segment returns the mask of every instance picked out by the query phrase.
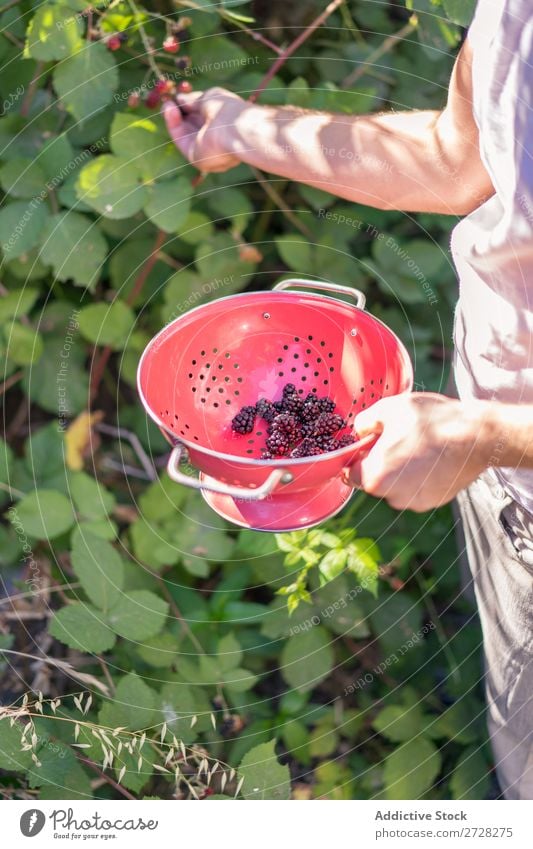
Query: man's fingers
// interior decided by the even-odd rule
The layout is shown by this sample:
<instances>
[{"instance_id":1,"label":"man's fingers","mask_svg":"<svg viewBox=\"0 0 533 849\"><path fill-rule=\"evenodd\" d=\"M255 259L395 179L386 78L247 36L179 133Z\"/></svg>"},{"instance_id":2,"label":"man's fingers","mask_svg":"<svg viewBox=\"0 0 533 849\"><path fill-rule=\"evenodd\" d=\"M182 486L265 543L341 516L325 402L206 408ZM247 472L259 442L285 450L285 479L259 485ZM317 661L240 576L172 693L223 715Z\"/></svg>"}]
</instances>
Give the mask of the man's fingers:
<instances>
[{"instance_id":1,"label":"man's fingers","mask_svg":"<svg viewBox=\"0 0 533 849\"><path fill-rule=\"evenodd\" d=\"M383 422L380 413L382 401L378 401L368 409L363 411L356 415L353 426L356 433L360 437L373 433L380 434L383 429Z\"/></svg>"},{"instance_id":2,"label":"man's fingers","mask_svg":"<svg viewBox=\"0 0 533 849\"><path fill-rule=\"evenodd\" d=\"M176 145L185 156L190 159L196 133L184 120L179 108L173 101L168 101L163 104L162 110L169 134Z\"/></svg>"}]
</instances>

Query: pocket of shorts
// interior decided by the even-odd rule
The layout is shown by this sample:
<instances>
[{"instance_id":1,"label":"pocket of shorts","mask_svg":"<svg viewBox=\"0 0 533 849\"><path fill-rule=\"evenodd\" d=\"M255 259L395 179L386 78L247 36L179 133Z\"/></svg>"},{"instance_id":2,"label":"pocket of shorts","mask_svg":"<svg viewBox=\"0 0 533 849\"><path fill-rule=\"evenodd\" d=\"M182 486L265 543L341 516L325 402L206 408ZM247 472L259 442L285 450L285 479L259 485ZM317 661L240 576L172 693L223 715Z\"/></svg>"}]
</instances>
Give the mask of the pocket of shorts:
<instances>
[{"instance_id":1,"label":"pocket of shorts","mask_svg":"<svg viewBox=\"0 0 533 849\"><path fill-rule=\"evenodd\" d=\"M501 510L498 518L500 526L515 556L523 566L533 573L533 539L524 531L519 527L519 523L514 514L515 504L511 503L504 506Z\"/></svg>"}]
</instances>

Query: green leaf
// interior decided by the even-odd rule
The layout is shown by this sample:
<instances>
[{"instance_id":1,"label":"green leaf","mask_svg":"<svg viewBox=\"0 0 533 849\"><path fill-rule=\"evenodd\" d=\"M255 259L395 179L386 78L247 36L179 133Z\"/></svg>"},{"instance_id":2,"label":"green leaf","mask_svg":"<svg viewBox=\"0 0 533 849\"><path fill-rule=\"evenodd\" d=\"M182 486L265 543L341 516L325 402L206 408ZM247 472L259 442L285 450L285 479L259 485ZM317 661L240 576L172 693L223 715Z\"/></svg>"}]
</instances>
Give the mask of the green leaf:
<instances>
[{"instance_id":1,"label":"green leaf","mask_svg":"<svg viewBox=\"0 0 533 849\"><path fill-rule=\"evenodd\" d=\"M449 784L452 798L457 800L470 799L486 799L489 788L489 775L487 762L481 750L476 746L471 746L462 753L456 765Z\"/></svg>"},{"instance_id":2,"label":"green leaf","mask_svg":"<svg viewBox=\"0 0 533 849\"><path fill-rule=\"evenodd\" d=\"M89 779L70 747L58 741L46 738L39 752L39 765L32 765L29 771L29 787L40 787L39 799L62 799L68 793L69 799L93 798Z\"/></svg>"},{"instance_id":3,"label":"green leaf","mask_svg":"<svg viewBox=\"0 0 533 849\"><path fill-rule=\"evenodd\" d=\"M115 350L120 350L125 346L134 323L135 317L131 308L121 301L116 300L109 304L101 303L95 303L83 308L79 315L79 324L82 335L87 339L95 344L109 346Z\"/></svg>"},{"instance_id":4,"label":"green leaf","mask_svg":"<svg viewBox=\"0 0 533 849\"><path fill-rule=\"evenodd\" d=\"M323 627L315 626L303 633L289 637L282 650L280 661L283 678L289 685L301 692L313 689L317 684L329 675L334 663L334 654L329 635Z\"/></svg>"},{"instance_id":5,"label":"green leaf","mask_svg":"<svg viewBox=\"0 0 533 849\"><path fill-rule=\"evenodd\" d=\"M290 796L290 775L288 766L279 765L275 752L275 740L271 741L254 747L243 758L238 770L239 776L244 778L241 794L246 800L258 799L287 800Z\"/></svg>"},{"instance_id":6,"label":"green leaf","mask_svg":"<svg viewBox=\"0 0 533 849\"><path fill-rule=\"evenodd\" d=\"M22 382L24 391L32 403L57 416L59 401L63 399L58 389L65 390L66 416L73 416L86 409L88 395L89 375L85 365L85 348L80 339L80 344L74 345L65 338L73 332L66 321L64 330L60 333L44 337L43 353L37 363L32 365L32 369L27 369ZM58 383L58 373L66 377L63 384ZM62 352L68 353L68 359L63 359ZM71 346L67 351L65 343Z\"/></svg>"},{"instance_id":7,"label":"green leaf","mask_svg":"<svg viewBox=\"0 0 533 849\"><path fill-rule=\"evenodd\" d=\"M415 737L420 733L423 723L423 717L418 705L407 707L399 705L389 705L379 712L372 724L373 728L388 739L394 742L403 742Z\"/></svg>"},{"instance_id":8,"label":"green leaf","mask_svg":"<svg viewBox=\"0 0 533 849\"><path fill-rule=\"evenodd\" d=\"M232 632L219 640L217 653L220 668L224 671L232 670L238 667L243 657L243 651L239 642Z\"/></svg>"},{"instance_id":9,"label":"green leaf","mask_svg":"<svg viewBox=\"0 0 533 849\"><path fill-rule=\"evenodd\" d=\"M347 551L345 550L331 549L321 560L318 568L321 575L328 581L332 580L342 573L346 565L347 557Z\"/></svg>"},{"instance_id":10,"label":"green leaf","mask_svg":"<svg viewBox=\"0 0 533 849\"><path fill-rule=\"evenodd\" d=\"M31 250L39 241L43 229L47 221L48 209L46 204L35 200L29 202L17 201L5 205L0 211L0 243L5 256L8 260L19 257Z\"/></svg>"},{"instance_id":11,"label":"green leaf","mask_svg":"<svg viewBox=\"0 0 533 849\"><path fill-rule=\"evenodd\" d=\"M140 184L137 171L130 161L121 157L106 154L98 157L86 165L79 174L76 186L78 197L102 215L112 219L118 219L129 218L141 209L146 201L147 196L146 189Z\"/></svg>"},{"instance_id":12,"label":"green leaf","mask_svg":"<svg viewBox=\"0 0 533 849\"><path fill-rule=\"evenodd\" d=\"M476 5L477 0L442 0L442 6L449 20L458 25L464 27L468 27L472 20Z\"/></svg>"},{"instance_id":13,"label":"green leaf","mask_svg":"<svg viewBox=\"0 0 533 849\"><path fill-rule=\"evenodd\" d=\"M301 236L292 236L288 235L280 237L275 240L278 250L283 261L289 268L299 272L307 272L311 271L312 265L311 245Z\"/></svg>"},{"instance_id":14,"label":"green leaf","mask_svg":"<svg viewBox=\"0 0 533 849\"><path fill-rule=\"evenodd\" d=\"M105 622L102 613L95 608L86 604L76 602L66 606L56 612L50 623L49 633L54 637L71 648L86 652L99 654L110 649L114 646L116 638Z\"/></svg>"},{"instance_id":15,"label":"green leaf","mask_svg":"<svg viewBox=\"0 0 533 849\"><path fill-rule=\"evenodd\" d=\"M115 61L110 51L102 43L92 42L85 45L81 52L70 57L56 66L53 75L53 83L57 94L68 111L72 113L77 120L83 121L101 110L112 101L113 93L118 88L119 76Z\"/></svg>"},{"instance_id":16,"label":"green leaf","mask_svg":"<svg viewBox=\"0 0 533 849\"><path fill-rule=\"evenodd\" d=\"M21 750L21 738L23 726L17 722L12 727L10 724L10 718L4 714L0 721L0 769L19 772L26 771L32 762L30 752Z\"/></svg>"},{"instance_id":17,"label":"green leaf","mask_svg":"<svg viewBox=\"0 0 533 849\"><path fill-rule=\"evenodd\" d=\"M5 326L4 325L2 334L4 338L6 347L6 354L9 359L18 365L26 366L37 362L42 355L43 347L42 339L39 333L32 328L15 321Z\"/></svg>"},{"instance_id":18,"label":"green leaf","mask_svg":"<svg viewBox=\"0 0 533 849\"><path fill-rule=\"evenodd\" d=\"M109 613L108 618L109 625L119 635L127 639L135 641L142 641L159 633L164 627L169 608L168 604L152 592L145 590L134 590L122 596Z\"/></svg>"},{"instance_id":19,"label":"green leaf","mask_svg":"<svg viewBox=\"0 0 533 849\"><path fill-rule=\"evenodd\" d=\"M28 314L33 306L39 295L38 289L33 289L29 287L25 287L24 289L8 292L5 296L0 299L0 323L4 323L7 319L12 318L20 317Z\"/></svg>"},{"instance_id":20,"label":"green leaf","mask_svg":"<svg viewBox=\"0 0 533 849\"><path fill-rule=\"evenodd\" d=\"M184 177L156 184L148 189L148 200L144 207L144 212L156 226L165 232L170 233L176 232L186 219L190 209L190 201L192 190L190 181Z\"/></svg>"},{"instance_id":21,"label":"green leaf","mask_svg":"<svg viewBox=\"0 0 533 849\"><path fill-rule=\"evenodd\" d=\"M77 212L66 211L50 217L42 237L43 243L40 255L41 260L52 267L57 278L62 281L72 280L76 285L92 288L98 281L99 275L107 254L107 242L93 220Z\"/></svg>"},{"instance_id":22,"label":"green leaf","mask_svg":"<svg viewBox=\"0 0 533 849\"><path fill-rule=\"evenodd\" d=\"M0 184L5 192L13 197L20 198L32 198L40 194L45 185L46 179L45 175L39 164L31 159L21 158L17 158L9 161L0 169Z\"/></svg>"},{"instance_id":23,"label":"green leaf","mask_svg":"<svg viewBox=\"0 0 533 849\"><path fill-rule=\"evenodd\" d=\"M118 156L127 159L143 179L149 181L171 177L183 164L183 158L169 138L164 121L161 116L141 116L124 113L116 113L111 126L110 141L111 150Z\"/></svg>"},{"instance_id":24,"label":"green leaf","mask_svg":"<svg viewBox=\"0 0 533 849\"><path fill-rule=\"evenodd\" d=\"M28 27L25 55L45 62L64 59L84 47L84 43L82 39L83 26L79 17L73 15L68 6L62 4L56 5L47 2L37 10Z\"/></svg>"},{"instance_id":25,"label":"green leaf","mask_svg":"<svg viewBox=\"0 0 533 849\"><path fill-rule=\"evenodd\" d=\"M32 537L40 539L51 539L67 531L74 524L74 516L71 504L65 496L55 490L38 489L23 497L16 507L17 517L24 529L25 533Z\"/></svg>"},{"instance_id":26,"label":"green leaf","mask_svg":"<svg viewBox=\"0 0 533 849\"><path fill-rule=\"evenodd\" d=\"M91 520L98 520L107 517L114 507L116 502L114 495L107 490L92 477L84 472L80 471L78 472L71 472L69 476L69 489L77 511L84 519Z\"/></svg>"},{"instance_id":27,"label":"green leaf","mask_svg":"<svg viewBox=\"0 0 533 849\"><path fill-rule=\"evenodd\" d=\"M363 587L375 595L377 591L377 584L379 573L379 568L380 552L374 540L365 538L358 538L349 544L347 551L347 568L354 573Z\"/></svg>"},{"instance_id":28,"label":"green leaf","mask_svg":"<svg viewBox=\"0 0 533 849\"><path fill-rule=\"evenodd\" d=\"M385 758L383 775L385 787L385 798L391 800L398 800L407 799L412 800L421 798L426 791L430 789L439 773L441 765L441 756L435 745L430 741L420 738L405 743L397 748Z\"/></svg>"},{"instance_id":29,"label":"green leaf","mask_svg":"<svg viewBox=\"0 0 533 849\"><path fill-rule=\"evenodd\" d=\"M179 641L175 635L167 631L165 631L157 635L146 640L136 648L137 653L142 660L152 666L161 668L173 665L176 661L179 649Z\"/></svg>"},{"instance_id":30,"label":"green leaf","mask_svg":"<svg viewBox=\"0 0 533 849\"><path fill-rule=\"evenodd\" d=\"M223 673L220 678L220 682L225 688L237 693L244 692L251 689L257 682L258 678L254 674L243 668L233 668Z\"/></svg>"},{"instance_id":31,"label":"green leaf","mask_svg":"<svg viewBox=\"0 0 533 849\"><path fill-rule=\"evenodd\" d=\"M113 700L105 703L99 715L99 722L103 725L111 728L118 727L125 727L131 730L137 730L148 727L155 720L156 694L136 673L132 672L121 678L117 685Z\"/></svg>"},{"instance_id":32,"label":"green leaf","mask_svg":"<svg viewBox=\"0 0 533 849\"><path fill-rule=\"evenodd\" d=\"M122 591L124 580L124 570L121 557L111 544L86 530L76 529L72 536L71 564L74 571L91 602L106 613L122 598Z\"/></svg>"}]
</instances>

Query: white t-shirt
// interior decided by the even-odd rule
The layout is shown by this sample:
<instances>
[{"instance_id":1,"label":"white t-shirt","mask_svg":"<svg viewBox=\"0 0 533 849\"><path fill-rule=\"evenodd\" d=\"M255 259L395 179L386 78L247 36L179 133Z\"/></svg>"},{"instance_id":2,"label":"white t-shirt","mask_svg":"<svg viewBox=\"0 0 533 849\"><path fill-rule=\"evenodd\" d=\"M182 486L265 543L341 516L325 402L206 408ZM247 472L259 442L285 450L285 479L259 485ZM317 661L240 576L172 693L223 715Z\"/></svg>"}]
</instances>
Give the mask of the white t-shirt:
<instances>
[{"instance_id":1,"label":"white t-shirt","mask_svg":"<svg viewBox=\"0 0 533 849\"><path fill-rule=\"evenodd\" d=\"M455 318L455 376L459 397L491 399L503 402L533 404L533 0L479 0L468 37L473 49L473 92L474 116L479 129L481 157L495 188L495 195L461 221L453 230L451 248L459 279L459 297ZM533 469L494 468L494 473L507 492L533 513ZM509 435L503 431L493 453L495 465Z\"/></svg>"}]
</instances>

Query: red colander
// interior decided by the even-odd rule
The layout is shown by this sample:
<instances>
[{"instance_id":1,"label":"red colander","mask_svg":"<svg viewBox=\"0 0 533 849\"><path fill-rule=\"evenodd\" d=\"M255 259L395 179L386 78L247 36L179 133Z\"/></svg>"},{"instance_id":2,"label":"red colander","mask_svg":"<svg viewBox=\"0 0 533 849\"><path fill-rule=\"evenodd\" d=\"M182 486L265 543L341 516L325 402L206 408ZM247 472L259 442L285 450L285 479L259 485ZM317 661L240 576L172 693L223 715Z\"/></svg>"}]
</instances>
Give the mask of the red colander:
<instances>
[{"instance_id":1,"label":"red colander","mask_svg":"<svg viewBox=\"0 0 533 849\"><path fill-rule=\"evenodd\" d=\"M213 510L237 525L258 530L281 532L315 526L340 510L354 491L347 479L347 470L376 439L372 434L347 447L312 458L260 460L266 437L265 423L258 418L253 432L245 436L232 432L231 420L243 405L254 405L260 397L278 401L287 382L295 384L299 393L331 397L338 411L351 425L358 412L384 397L412 390L413 369L405 347L388 327L364 311L365 296L356 289L311 280L289 279L277 284L272 291L231 295L192 309L165 327L147 346L138 366L138 390L145 409L174 448L169 459L168 474L175 482L200 490ZM198 480L179 470L180 462L186 458L201 471ZM356 305L331 297L335 293L351 296ZM293 291L294 287L321 290L322 294Z\"/></svg>"}]
</instances>

